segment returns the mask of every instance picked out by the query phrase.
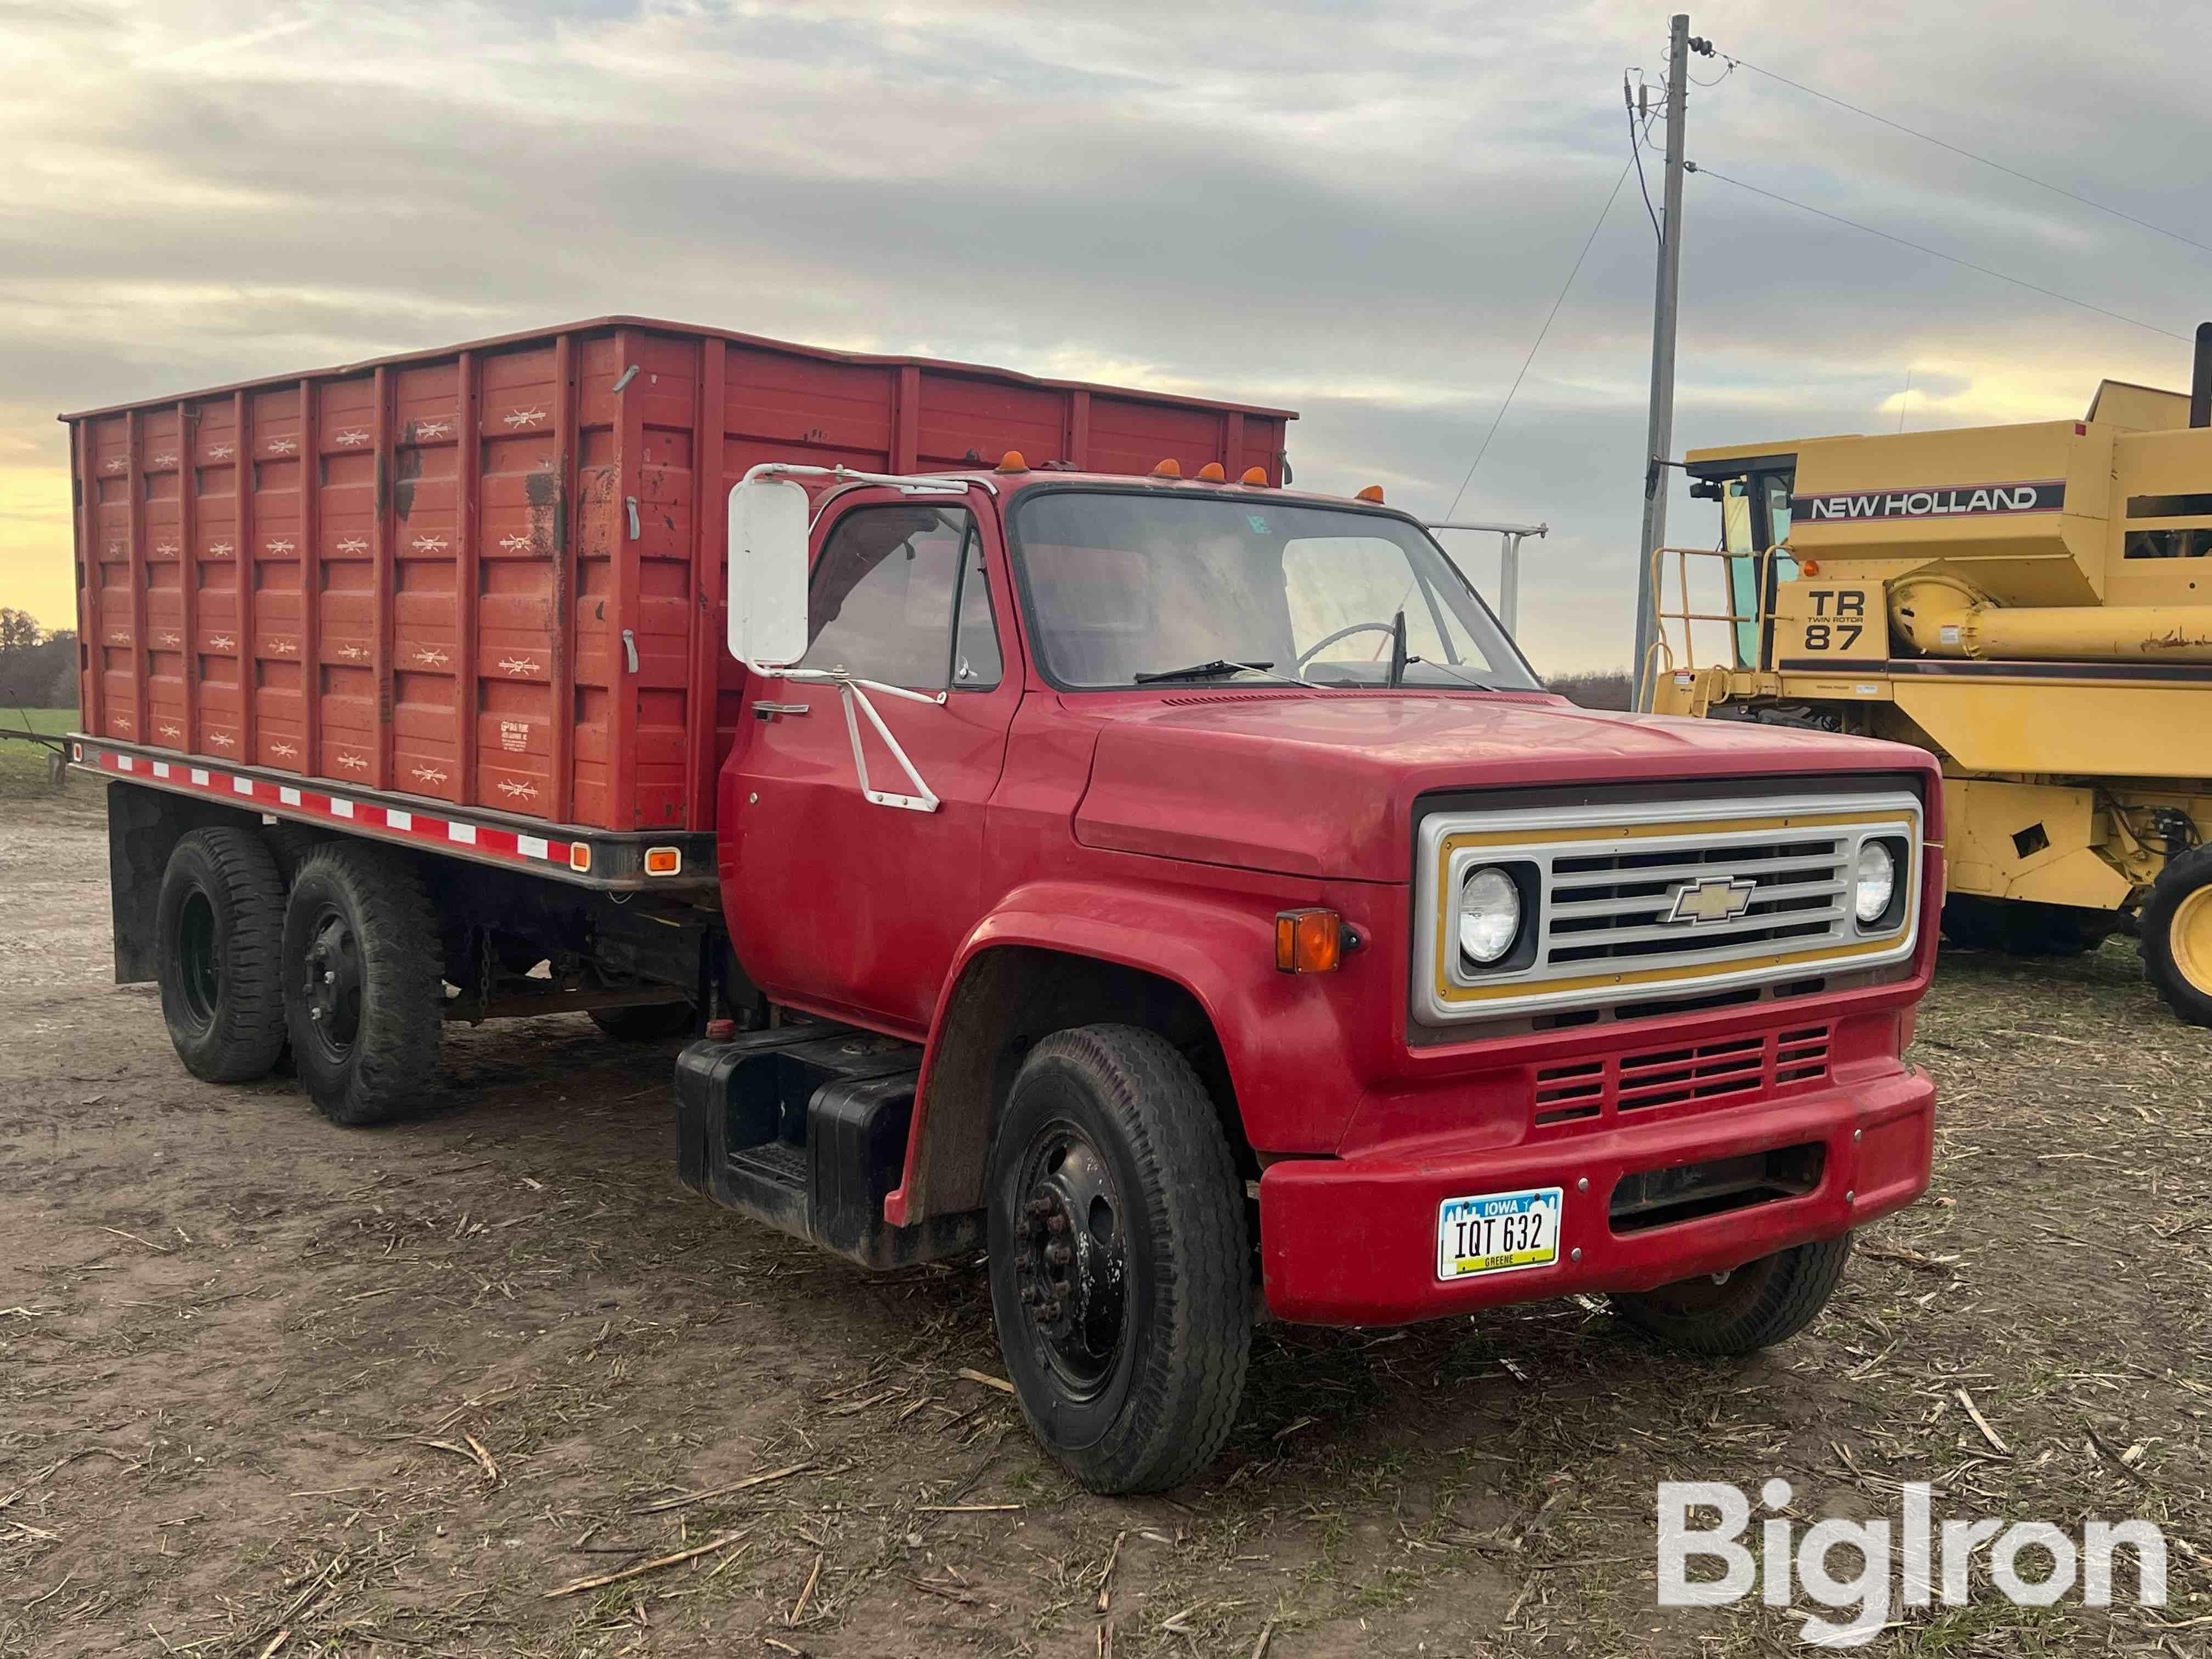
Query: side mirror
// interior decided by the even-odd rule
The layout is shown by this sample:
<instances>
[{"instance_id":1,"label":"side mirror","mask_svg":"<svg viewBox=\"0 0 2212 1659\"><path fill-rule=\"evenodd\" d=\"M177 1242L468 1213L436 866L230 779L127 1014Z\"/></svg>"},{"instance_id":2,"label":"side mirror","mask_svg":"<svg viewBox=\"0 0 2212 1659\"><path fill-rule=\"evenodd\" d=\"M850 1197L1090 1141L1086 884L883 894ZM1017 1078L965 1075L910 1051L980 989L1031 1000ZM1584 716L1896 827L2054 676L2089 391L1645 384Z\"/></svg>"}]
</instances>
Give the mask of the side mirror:
<instances>
[{"instance_id":1,"label":"side mirror","mask_svg":"<svg viewBox=\"0 0 2212 1659\"><path fill-rule=\"evenodd\" d=\"M804 487L791 479L770 477L747 479L732 489L729 499L728 640L730 651L740 660L775 667L787 667L803 658L808 647L808 536L811 503Z\"/></svg>"}]
</instances>

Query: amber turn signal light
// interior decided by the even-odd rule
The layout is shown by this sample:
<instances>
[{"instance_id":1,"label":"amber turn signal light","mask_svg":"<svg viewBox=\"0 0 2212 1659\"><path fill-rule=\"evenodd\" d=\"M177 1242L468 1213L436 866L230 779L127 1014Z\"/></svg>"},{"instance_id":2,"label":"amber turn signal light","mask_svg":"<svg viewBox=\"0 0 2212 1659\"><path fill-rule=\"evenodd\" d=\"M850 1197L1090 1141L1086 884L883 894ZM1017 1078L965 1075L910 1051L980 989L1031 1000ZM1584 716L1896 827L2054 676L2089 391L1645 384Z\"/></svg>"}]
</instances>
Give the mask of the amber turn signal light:
<instances>
[{"instance_id":1,"label":"amber turn signal light","mask_svg":"<svg viewBox=\"0 0 2212 1659\"><path fill-rule=\"evenodd\" d=\"M568 853L568 862L571 870L580 873L588 873L592 866L592 849L588 843L579 842L571 843Z\"/></svg>"},{"instance_id":2,"label":"amber turn signal light","mask_svg":"<svg viewBox=\"0 0 2212 1659\"><path fill-rule=\"evenodd\" d=\"M672 847L647 848L643 863L647 876L663 877L674 876L681 872L681 853L679 848Z\"/></svg>"},{"instance_id":3,"label":"amber turn signal light","mask_svg":"<svg viewBox=\"0 0 2212 1659\"><path fill-rule=\"evenodd\" d=\"M1340 915L1332 909L1316 908L1279 912L1276 918L1276 966L1279 971L1298 974L1331 972L1340 967L1346 950L1358 943L1358 935L1346 926Z\"/></svg>"},{"instance_id":4,"label":"amber turn signal light","mask_svg":"<svg viewBox=\"0 0 2212 1659\"><path fill-rule=\"evenodd\" d=\"M1171 457L1162 459L1152 471L1152 476L1161 477L1179 478L1182 476L1179 462Z\"/></svg>"}]
</instances>

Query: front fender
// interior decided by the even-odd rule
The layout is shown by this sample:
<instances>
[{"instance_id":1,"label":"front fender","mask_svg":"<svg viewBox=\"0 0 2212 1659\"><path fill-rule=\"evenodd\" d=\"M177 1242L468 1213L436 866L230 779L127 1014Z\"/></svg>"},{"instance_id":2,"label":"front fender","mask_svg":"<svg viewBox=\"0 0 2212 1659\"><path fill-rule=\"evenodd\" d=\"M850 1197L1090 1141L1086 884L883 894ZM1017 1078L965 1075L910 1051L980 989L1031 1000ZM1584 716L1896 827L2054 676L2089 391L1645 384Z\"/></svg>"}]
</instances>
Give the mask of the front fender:
<instances>
[{"instance_id":1,"label":"front fender","mask_svg":"<svg viewBox=\"0 0 2212 1659\"><path fill-rule=\"evenodd\" d=\"M964 941L933 1018L901 1187L886 1199L886 1220L901 1226L959 1200L954 1170L980 1169L989 1136L988 1061L967 1052L963 1033L988 1026L994 1002L1010 992L992 964L1013 961L1007 947L1023 947L1137 969L1170 981L1189 994L1209 1021L1223 1053L1247 1140L1261 1152L1327 1152L1335 1148L1359 1100L1352 1070L1352 1021L1382 972L1370 951L1355 951L1336 974L1297 976L1274 969L1273 919L1279 909L1319 902L1318 888L1293 882L1249 893L1196 896L1188 886L1155 889L1103 880L1054 879L1018 888Z\"/></svg>"}]
</instances>

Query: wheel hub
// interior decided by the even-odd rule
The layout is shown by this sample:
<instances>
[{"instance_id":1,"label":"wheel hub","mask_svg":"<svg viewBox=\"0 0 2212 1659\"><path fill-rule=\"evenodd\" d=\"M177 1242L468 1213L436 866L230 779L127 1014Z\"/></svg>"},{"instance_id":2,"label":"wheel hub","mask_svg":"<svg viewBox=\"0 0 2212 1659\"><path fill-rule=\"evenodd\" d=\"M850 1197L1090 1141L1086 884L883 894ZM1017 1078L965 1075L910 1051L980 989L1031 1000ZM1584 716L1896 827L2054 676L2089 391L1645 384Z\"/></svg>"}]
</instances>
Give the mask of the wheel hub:
<instances>
[{"instance_id":1,"label":"wheel hub","mask_svg":"<svg viewBox=\"0 0 2212 1659\"><path fill-rule=\"evenodd\" d=\"M2173 963L2191 986L2203 995L2212 996L2212 884L2191 891L2175 908L2169 925L2169 947Z\"/></svg>"},{"instance_id":2,"label":"wheel hub","mask_svg":"<svg viewBox=\"0 0 2212 1659\"><path fill-rule=\"evenodd\" d=\"M303 999L307 1013L324 1047L334 1055L342 1055L351 1048L359 1030L362 995L362 969L357 941L346 919L328 912L319 921L309 945L303 969Z\"/></svg>"},{"instance_id":3,"label":"wheel hub","mask_svg":"<svg viewBox=\"0 0 2212 1659\"><path fill-rule=\"evenodd\" d=\"M1038 1147L1017 1221L1018 1238L1015 1261L1019 1297L1030 1316L1041 1351L1051 1366L1077 1387L1096 1387L1109 1377L1120 1353L1126 1290L1126 1243L1121 1202L1103 1159L1088 1143L1065 1131Z\"/></svg>"}]
</instances>

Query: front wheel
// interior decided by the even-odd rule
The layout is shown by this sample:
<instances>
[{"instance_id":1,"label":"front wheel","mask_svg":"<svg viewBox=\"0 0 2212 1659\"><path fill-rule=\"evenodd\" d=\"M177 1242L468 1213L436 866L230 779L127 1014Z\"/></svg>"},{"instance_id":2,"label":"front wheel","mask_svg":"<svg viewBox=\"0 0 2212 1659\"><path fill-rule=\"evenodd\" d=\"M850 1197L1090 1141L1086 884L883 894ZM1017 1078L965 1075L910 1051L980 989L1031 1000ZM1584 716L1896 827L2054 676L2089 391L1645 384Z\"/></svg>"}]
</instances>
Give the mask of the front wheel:
<instances>
[{"instance_id":1,"label":"front wheel","mask_svg":"<svg viewBox=\"0 0 2212 1659\"><path fill-rule=\"evenodd\" d=\"M990 1284L1000 1346L1026 1419L1040 1443L1088 1490L1108 1494L1168 1490L1186 1481L1210 1463L1232 1428L1244 1384L1249 1344L1249 1232L1237 1172L1212 1102L1188 1061L1161 1036L1135 1027L1100 1024L1060 1032L1039 1042L1019 1070L994 1140L987 1197Z\"/></svg>"},{"instance_id":2,"label":"front wheel","mask_svg":"<svg viewBox=\"0 0 2212 1659\"><path fill-rule=\"evenodd\" d=\"M434 915L416 874L399 854L374 846L339 841L311 851L298 869L285 913L282 949L285 1018L300 1082L321 1111L337 1123L356 1127L377 1122L419 1107L434 1083L442 1021L441 952Z\"/></svg>"},{"instance_id":3,"label":"front wheel","mask_svg":"<svg viewBox=\"0 0 2212 1659\"><path fill-rule=\"evenodd\" d=\"M1614 1293L1608 1298L1614 1312L1626 1322L1669 1346L1704 1357L1741 1356L1782 1341L1802 1332L1823 1310L1839 1282L1850 1254L1851 1234L1784 1249L1724 1273L1696 1277L1642 1293Z\"/></svg>"},{"instance_id":4,"label":"front wheel","mask_svg":"<svg viewBox=\"0 0 2212 1659\"><path fill-rule=\"evenodd\" d=\"M2138 941L2146 974L2172 1012L2186 1024L2212 1027L2212 847L2199 847L2169 860L2156 879L2137 923Z\"/></svg>"}]
</instances>

